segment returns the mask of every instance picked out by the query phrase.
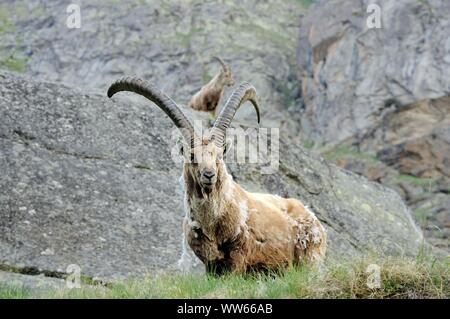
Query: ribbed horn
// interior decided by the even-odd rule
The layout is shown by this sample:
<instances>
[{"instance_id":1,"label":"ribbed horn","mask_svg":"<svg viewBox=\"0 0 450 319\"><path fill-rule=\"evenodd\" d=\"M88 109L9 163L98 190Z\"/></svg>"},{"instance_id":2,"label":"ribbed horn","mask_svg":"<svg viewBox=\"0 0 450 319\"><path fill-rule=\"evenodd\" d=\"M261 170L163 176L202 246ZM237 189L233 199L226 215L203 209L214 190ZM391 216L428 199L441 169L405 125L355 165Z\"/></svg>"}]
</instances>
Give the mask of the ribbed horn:
<instances>
[{"instance_id":1,"label":"ribbed horn","mask_svg":"<svg viewBox=\"0 0 450 319\"><path fill-rule=\"evenodd\" d=\"M217 56L213 56L212 58L216 60L220 63L222 67L225 71L229 71L230 69L226 63L225 64L224 60Z\"/></svg>"},{"instance_id":2,"label":"ribbed horn","mask_svg":"<svg viewBox=\"0 0 450 319\"><path fill-rule=\"evenodd\" d=\"M224 143L225 139L226 130L230 127L232 121L239 107L247 101L251 101L256 111L258 124L260 121L260 113L258 104L256 96L256 89L249 82L244 82L235 90L226 103L218 117L214 123L213 127L211 131L211 136L217 146L222 147Z\"/></svg>"},{"instance_id":3,"label":"ribbed horn","mask_svg":"<svg viewBox=\"0 0 450 319\"><path fill-rule=\"evenodd\" d=\"M194 129L191 123L176 103L166 94L154 85L153 84L141 79L133 77L125 77L118 80L109 87L107 94L110 99L116 92L127 91L136 93L145 97L154 103L166 113L173 122L180 130L187 142L194 146L196 140L197 140Z\"/></svg>"}]
</instances>

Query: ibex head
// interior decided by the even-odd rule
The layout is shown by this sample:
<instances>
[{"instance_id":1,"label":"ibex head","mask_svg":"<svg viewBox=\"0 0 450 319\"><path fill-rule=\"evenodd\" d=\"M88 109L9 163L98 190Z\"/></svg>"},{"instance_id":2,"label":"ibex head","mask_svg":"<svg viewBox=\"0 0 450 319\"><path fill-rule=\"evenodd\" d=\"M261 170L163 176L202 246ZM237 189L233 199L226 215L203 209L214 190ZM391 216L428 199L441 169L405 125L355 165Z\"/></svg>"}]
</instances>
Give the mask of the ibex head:
<instances>
[{"instance_id":1,"label":"ibex head","mask_svg":"<svg viewBox=\"0 0 450 319\"><path fill-rule=\"evenodd\" d=\"M192 124L177 104L169 97L155 86L148 82L137 78L131 78L127 77L117 81L110 86L108 90L108 97L112 97L116 93L122 91L130 91L142 95L150 100L163 110L180 130L184 138L185 143L182 152L185 158L185 168L188 172L193 182L207 192L212 190L220 178L221 168L224 166L223 157L227 150L226 139L226 131L230 126L236 112L242 104L249 100L256 109L258 124L260 121L260 116L255 87L248 83L243 83L235 90L226 103L211 129L201 137L196 133Z\"/></svg>"},{"instance_id":2,"label":"ibex head","mask_svg":"<svg viewBox=\"0 0 450 319\"><path fill-rule=\"evenodd\" d=\"M235 83L230 67L219 57L215 56L212 58L216 60L221 64L222 67L219 77L223 85L229 86L233 86Z\"/></svg>"}]
</instances>

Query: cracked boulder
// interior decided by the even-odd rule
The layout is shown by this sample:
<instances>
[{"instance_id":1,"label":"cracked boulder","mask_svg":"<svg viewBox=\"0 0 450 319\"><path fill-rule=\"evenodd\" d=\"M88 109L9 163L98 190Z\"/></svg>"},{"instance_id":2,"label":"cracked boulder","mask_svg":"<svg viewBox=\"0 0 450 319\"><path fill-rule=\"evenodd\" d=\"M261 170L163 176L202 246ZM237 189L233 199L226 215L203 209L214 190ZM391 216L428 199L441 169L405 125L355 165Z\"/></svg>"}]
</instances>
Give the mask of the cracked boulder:
<instances>
[{"instance_id":1,"label":"cracked boulder","mask_svg":"<svg viewBox=\"0 0 450 319\"><path fill-rule=\"evenodd\" d=\"M162 111L140 96L123 93L109 100L104 94L73 89L60 84L36 81L23 76L2 72L0 79L0 266L13 269L33 269L34 273L65 273L71 263L80 266L83 275L92 278L111 280L176 269L182 253L182 219L184 215L179 182L182 166L172 157L174 127ZM273 171L263 171L257 164L230 164L229 169L237 181L250 191L268 192L300 199L313 210L324 224L329 234L328 257L353 257L370 252L382 255L416 255L423 240L422 235L413 222L409 210L396 192L362 177L329 164L321 158L313 156L291 140L283 138L280 142L279 162ZM199 261L189 260L192 267L198 269Z\"/></svg>"}]
</instances>

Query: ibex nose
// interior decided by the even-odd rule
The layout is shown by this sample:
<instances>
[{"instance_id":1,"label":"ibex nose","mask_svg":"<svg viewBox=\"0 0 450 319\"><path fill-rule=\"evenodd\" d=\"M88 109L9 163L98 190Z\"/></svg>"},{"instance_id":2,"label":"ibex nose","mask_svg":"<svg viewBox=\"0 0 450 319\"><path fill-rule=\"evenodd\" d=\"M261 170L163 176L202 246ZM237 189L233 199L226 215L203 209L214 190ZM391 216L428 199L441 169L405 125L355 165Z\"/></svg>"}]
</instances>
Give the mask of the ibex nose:
<instances>
[{"instance_id":1,"label":"ibex nose","mask_svg":"<svg viewBox=\"0 0 450 319\"><path fill-rule=\"evenodd\" d=\"M206 179L211 180L215 175L216 174L212 171L205 171L203 174L203 175Z\"/></svg>"}]
</instances>

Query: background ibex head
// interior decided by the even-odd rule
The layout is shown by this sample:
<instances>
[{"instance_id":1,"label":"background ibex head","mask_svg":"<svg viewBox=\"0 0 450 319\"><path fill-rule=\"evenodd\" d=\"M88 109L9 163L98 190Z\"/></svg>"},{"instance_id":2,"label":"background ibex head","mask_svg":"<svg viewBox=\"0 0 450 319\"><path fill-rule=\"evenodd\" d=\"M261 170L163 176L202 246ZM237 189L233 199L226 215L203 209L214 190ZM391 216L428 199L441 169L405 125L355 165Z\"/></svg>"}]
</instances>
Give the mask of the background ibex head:
<instances>
[{"instance_id":1,"label":"background ibex head","mask_svg":"<svg viewBox=\"0 0 450 319\"><path fill-rule=\"evenodd\" d=\"M117 81L110 86L108 90L108 97L112 97L116 93L122 91L130 91L141 95L152 101L166 113L173 122L180 130L188 147L182 149L182 153L185 157L185 167L189 172L193 182L200 186L203 190L208 191L214 188L220 176L220 171L223 164L223 156L227 150L225 137L226 131L230 126L235 115L240 106L248 100L252 103L256 110L258 123L260 122L260 116L258 104L256 97L256 89L250 84L245 82L238 87L229 98L212 127L204 136L200 136L196 133L192 124L178 105L168 96L151 83L137 78L126 77Z\"/></svg>"},{"instance_id":2,"label":"background ibex head","mask_svg":"<svg viewBox=\"0 0 450 319\"><path fill-rule=\"evenodd\" d=\"M218 56L214 56L213 59L217 60L221 65L222 67L221 71L219 75L220 80L223 84L224 85L229 86L233 86L235 83L230 67L219 57Z\"/></svg>"}]
</instances>

